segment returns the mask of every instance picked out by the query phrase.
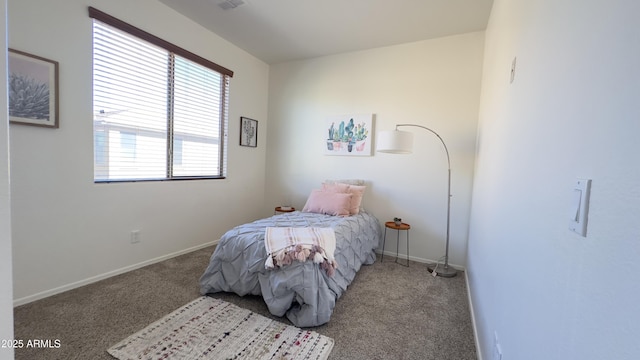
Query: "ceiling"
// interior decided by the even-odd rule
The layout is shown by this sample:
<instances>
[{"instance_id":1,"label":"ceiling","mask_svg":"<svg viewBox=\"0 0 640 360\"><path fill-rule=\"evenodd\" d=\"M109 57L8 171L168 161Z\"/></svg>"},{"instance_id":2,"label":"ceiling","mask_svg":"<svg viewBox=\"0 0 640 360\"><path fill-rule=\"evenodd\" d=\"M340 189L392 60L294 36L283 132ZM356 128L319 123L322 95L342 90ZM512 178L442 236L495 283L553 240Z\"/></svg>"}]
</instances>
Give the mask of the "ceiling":
<instances>
[{"instance_id":1,"label":"ceiling","mask_svg":"<svg viewBox=\"0 0 640 360\"><path fill-rule=\"evenodd\" d=\"M374 48L484 30L487 24L493 0L159 0L161 2L258 58L269 64ZM225 11L220 4L231 8ZM244 3L234 8L237 3Z\"/></svg>"}]
</instances>

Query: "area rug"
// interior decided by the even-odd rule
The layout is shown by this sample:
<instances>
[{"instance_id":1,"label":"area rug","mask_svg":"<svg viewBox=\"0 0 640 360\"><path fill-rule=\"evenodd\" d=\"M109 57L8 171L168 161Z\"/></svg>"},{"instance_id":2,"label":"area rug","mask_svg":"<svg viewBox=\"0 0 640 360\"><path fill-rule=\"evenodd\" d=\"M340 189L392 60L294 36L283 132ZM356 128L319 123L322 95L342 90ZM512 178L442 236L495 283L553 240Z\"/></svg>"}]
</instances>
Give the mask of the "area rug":
<instances>
[{"instance_id":1,"label":"area rug","mask_svg":"<svg viewBox=\"0 0 640 360\"><path fill-rule=\"evenodd\" d=\"M333 348L334 340L318 333L278 322L221 300L203 296L178 309L108 349L108 353L119 360L132 359L258 359L326 359Z\"/></svg>"}]
</instances>

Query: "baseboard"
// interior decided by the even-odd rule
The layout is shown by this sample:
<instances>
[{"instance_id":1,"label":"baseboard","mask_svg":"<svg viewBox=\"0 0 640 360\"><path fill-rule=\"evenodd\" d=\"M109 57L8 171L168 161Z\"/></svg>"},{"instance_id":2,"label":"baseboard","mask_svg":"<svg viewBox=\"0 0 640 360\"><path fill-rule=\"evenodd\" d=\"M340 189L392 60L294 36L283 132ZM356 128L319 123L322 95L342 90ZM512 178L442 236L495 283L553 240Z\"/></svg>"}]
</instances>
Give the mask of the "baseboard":
<instances>
[{"instance_id":1,"label":"baseboard","mask_svg":"<svg viewBox=\"0 0 640 360\"><path fill-rule=\"evenodd\" d=\"M476 350L478 360L483 360L482 354L479 341L478 332L474 308L471 294L471 290L469 284L469 280L468 273L469 272L465 271L465 278L467 290L469 307L471 316L472 324L473 331Z\"/></svg>"},{"instance_id":2,"label":"baseboard","mask_svg":"<svg viewBox=\"0 0 640 360\"><path fill-rule=\"evenodd\" d=\"M102 280L153 264L195 251L211 246L216 245L220 239L165 255L128 266L82 280L55 288L31 295L18 299L14 299L13 305L15 307L22 305L51 296Z\"/></svg>"},{"instance_id":3,"label":"baseboard","mask_svg":"<svg viewBox=\"0 0 640 360\"><path fill-rule=\"evenodd\" d=\"M432 264L436 263L436 260L431 259L427 259L411 256L409 256L409 260L412 261L423 263ZM455 269L461 271L465 271L465 266L449 263L449 267L450 266ZM384 251L384 256L389 256L394 258L396 257L396 253L391 251ZM399 254L398 257L401 260L406 260L406 254ZM377 249L376 253L381 254L383 253L378 250Z\"/></svg>"}]
</instances>

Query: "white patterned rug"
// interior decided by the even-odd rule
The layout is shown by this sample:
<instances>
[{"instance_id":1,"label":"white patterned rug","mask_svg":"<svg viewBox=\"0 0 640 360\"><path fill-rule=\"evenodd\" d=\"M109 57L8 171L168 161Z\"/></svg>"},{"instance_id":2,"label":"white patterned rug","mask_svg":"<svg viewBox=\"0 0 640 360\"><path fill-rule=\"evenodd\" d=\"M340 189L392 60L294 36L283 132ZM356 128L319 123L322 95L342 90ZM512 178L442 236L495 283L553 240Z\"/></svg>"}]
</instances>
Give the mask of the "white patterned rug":
<instances>
[{"instance_id":1,"label":"white patterned rug","mask_svg":"<svg viewBox=\"0 0 640 360\"><path fill-rule=\"evenodd\" d=\"M333 348L334 340L318 333L283 324L221 300L203 296L180 308L108 349L108 353L120 360L131 359L271 359L326 359Z\"/></svg>"}]
</instances>

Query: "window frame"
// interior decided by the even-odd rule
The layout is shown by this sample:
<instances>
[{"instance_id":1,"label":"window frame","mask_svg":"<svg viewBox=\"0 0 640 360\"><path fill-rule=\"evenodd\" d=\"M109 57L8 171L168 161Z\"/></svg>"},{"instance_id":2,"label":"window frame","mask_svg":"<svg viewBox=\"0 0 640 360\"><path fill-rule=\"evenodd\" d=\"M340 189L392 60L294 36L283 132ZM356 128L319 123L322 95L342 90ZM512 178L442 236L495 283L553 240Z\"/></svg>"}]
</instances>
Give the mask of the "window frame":
<instances>
[{"instance_id":1,"label":"window frame","mask_svg":"<svg viewBox=\"0 0 640 360\"><path fill-rule=\"evenodd\" d=\"M173 44L110 15L92 7L88 7L89 17L161 48L176 56L179 56L218 73L222 76L223 88L222 96L220 100L222 111L220 122L219 151L220 149L219 159L220 175L205 175L179 176L171 175L173 165L173 157L171 151L173 147L173 134L169 129L167 133L167 138L169 146L167 150L167 175L163 178L136 178L114 179L97 179L94 171L94 183L129 182L160 181L169 181L203 179L222 179L226 178L227 159L226 152L228 142L226 139L228 132L228 93L229 79L234 76L232 71L200 56ZM94 144L94 170L96 165L95 145L96 137L96 133L94 128L93 132ZM108 154L106 154L106 159L101 160L108 162Z\"/></svg>"}]
</instances>

